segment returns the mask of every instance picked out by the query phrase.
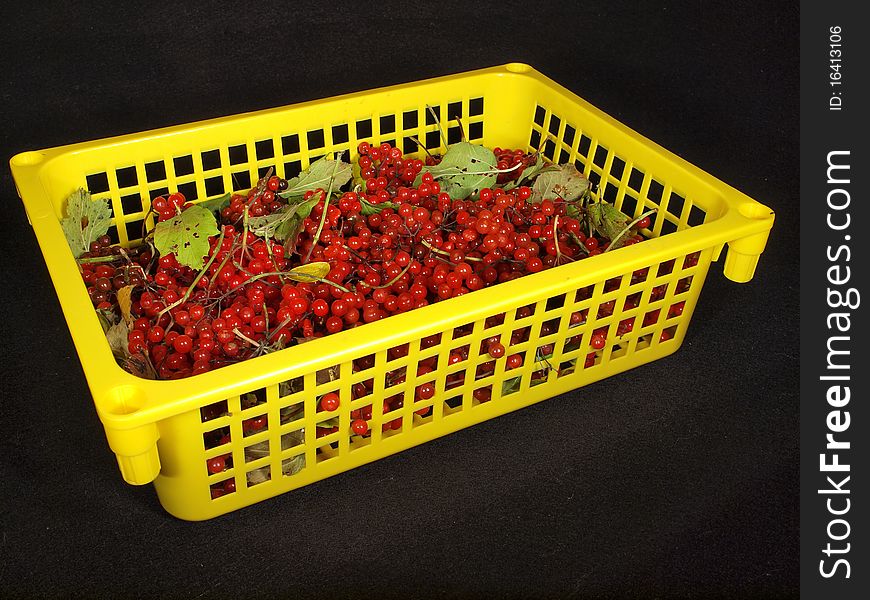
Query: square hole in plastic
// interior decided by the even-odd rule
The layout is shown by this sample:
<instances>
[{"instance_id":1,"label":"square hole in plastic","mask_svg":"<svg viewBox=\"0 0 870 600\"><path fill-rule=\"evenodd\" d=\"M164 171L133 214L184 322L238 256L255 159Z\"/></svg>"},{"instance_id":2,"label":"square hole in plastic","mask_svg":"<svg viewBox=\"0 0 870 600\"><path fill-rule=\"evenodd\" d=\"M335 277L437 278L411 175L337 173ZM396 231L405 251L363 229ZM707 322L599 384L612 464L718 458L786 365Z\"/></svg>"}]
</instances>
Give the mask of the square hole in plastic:
<instances>
[{"instance_id":1,"label":"square hole in plastic","mask_svg":"<svg viewBox=\"0 0 870 600\"><path fill-rule=\"evenodd\" d=\"M246 477L246 482L248 488L264 483L271 481L271 465L267 465L247 472Z\"/></svg>"},{"instance_id":2,"label":"square hole in plastic","mask_svg":"<svg viewBox=\"0 0 870 600\"><path fill-rule=\"evenodd\" d=\"M244 164L248 162L247 147L243 145L230 146L228 149L228 156L230 165Z\"/></svg>"},{"instance_id":3,"label":"square hole in plastic","mask_svg":"<svg viewBox=\"0 0 870 600\"><path fill-rule=\"evenodd\" d=\"M483 115L484 111L484 99L481 97L477 97L469 99L469 115L474 116Z\"/></svg>"},{"instance_id":4,"label":"square hole in plastic","mask_svg":"<svg viewBox=\"0 0 870 600\"><path fill-rule=\"evenodd\" d=\"M332 127L332 134L333 144L343 144L349 142L349 129L347 124L340 124Z\"/></svg>"},{"instance_id":5,"label":"square hole in plastic","mask_svg":"<svg viewBox=\"0 0 870 600\"><path fill-rule=\"evenodd\" d=\"M236 492L236 485L234 477L210 485L210 491L211 499L215 500L222 497Z\"/></svg>"},{"instance_id":6,"label":"square hole in plastic","mask_svg":"<svg viewBox=\"0 0 870 600\"><path fill-rule=\"evenodd\" d=\"M88 191L94 194L101 193L109 191L109 184L107 174L103 172L91 174L86 176L86 184Z\"/></svg>"},{"instance_id":7,"label":"square hole in plastic","mask_svg":"<svg viewBox=\"0 0 870 600\"><path fill-rule=\"evenodd\" d=\"M190 201L198 198L198 194L196 184L195 182L186 182L184 183L179 183L177 187L179 192L183 194L186 200Z\"/></svg>"},{"instance_id":8,"label":"square hole in plastic","mask_svg":"<svg viewBox=\"0 0 870 600\"><path fill-rule=\"evenodd\" d=\"M551 135L558 137L559 129L561 125L561 119L554 114L551 116L548 130Z\"/></svg>"},{"instance_id":9,"label":"square hole in plastic","mask_svg":"<svg viewBox=\"0 0 870 600\"><path fill-rule=\"evenodd\" d=\"M282 460L282 476L289 477L294 475L301 471L305 466L305 453L300 453Z\"/></svg>"},{"instance_id":10,"label":"square hole in plastic","mask_svg":"<svg viewBox=\"0 0 870 600\"><path fill-rule=\"evenodd\" d=\"M390 114L380 116L379 121L380 131L381 135L386 134L394 133L396 129L395 115Z\"/></svg>"},{"instance_id":11,"label":"square hole in plastic","mask_svg":"<svg viewBox=\"0 0 870 600\"><path fill-rule=\"evenodd\" d=\"M264 440L253 444L244 448L244 459L246 463L254 461L270 455L270 444L269 440Z\"/></svg>"},{"instance_id":12,"label":"square hole in plastic","mask_svg":"<svg viewBox=\"0 0 870 600\"><path fill-rule=\"evenodd\" d=\"M143 209L140 194L129 194L121 197L122 209L125 215L141 212Z\"/></svg>"},{"instance_id":13,"label":"square hole in plastic","mask_svg":"<svg viewBox=\"0 0 870 600\"><path fill-rule=\"evenodd\" d=\"M194 173L194 167L192 155L185 155L183 156L175 157L173 160L173 165L176 176L180 176L189 175Z\"/></svg>"},{"instance_id":14,"label":"square hole in plastic","mask_svg":"<svg viewBox=\"0 0 870 600\"><path fill-rule=\"evenodd\" d=\"M300 145L299 138L298 134L292 134L290 135L284 136L281 138L282 142L282 151L284 155L295 154L300 152Z\"/></svg>"},{"instance_id":15,"label":"square hole in plastic","mask_svg":"<svg viewBox=\"0 0 870 600\"><path fill-rule=\"evenodd\" d=\"M125 223L125 229L127 236L128 240L138 240L144 235L143 220L136 220L134 221L130 221Z\"/></svg>"},{"instance_id":16,"label":"square hole in plastic","mask_svg":"<svg viewBox=\"0 0 870 600\"><path fill-rule=\"evenodd\" d=\"M202 167L204 171L219 169L221 166L220 153L218 149L201 152Z\"/></svg>"},{"instance_id":17,"label":"square hole in plastic","mask_svg":"<svg viewBox=\"0 0 870 600\"><path fill-rule=\"evenodd\" d=\"M215 196L223 194L225 190L224 189L223 178L219 176L207 178L204 181L205 192L207 197Z\"/></svg>"},{"instance_id":18,"label":"square hole in plastic","mask_svg":"<svg viewBox=\"0 0 870 600\"><path fill-rule=\"evenodd\" d=\"M119 168L115 171L116 179L119 188L132 187L138 185L138 176L135 167L131 166L127 167Z\"/></svg>"},{"instance_id":19,"label":"square hole in plastic","mask_svg":"<svg viewBox=\"0 0 870 600\"><path fill-rule=\"evenodd\" d=\"M441 110L439 105L427 105L425 113L425 121L426 125L434 125L442 121L441 114Z\"/></svg>"},{"instance_id":20,"label":"square hole in plastic","mask_svg":"<svg viewBox=\"0 0 870 600\"><path fill-rule=\"evenodd\" d=\"M231 178L233 187L233 191L247 190L252 187L250 173L246 171L231 173Z\"/></svg>"},{"instance_id":21,"label":"square hole in plastic","mask_svg":"<svg viewBox=\"0 0 870 600\"><path fill-rule=\"evenodd\" d=\"M476 121L478 122L473 122L468 125L468 141L479 140L483 138L484 125L482 121Z\"/></svg>"},{"instance_id":22,"label":"square hole in plastic","mask_svg":"<svg viewBox=\"0 0 870 600\"><path fill-rule=\"evenodd\" d=\"M258 160L274 158L274 147L272 139L263 139L255 142L255 153Z\"/></svg>"},{"instance_id":23,"label":"square hole in plastic","mask_svg":"<svg viewBox=\"0 0 870 600\"><path fill-rule=\"evenodd\" d=\"M166 179L166 171L164 161L157 161L144 164L147 182L153 182L162 181Z\"/></svg>"},{"instance_id":24,"label":"square hole in plastic","mask_svg":"<svg viewBox=\"0 0 870 600\"><path fill-rule=\"evenodd\" d=\"M322 148L325 146L325 142L324 131L321 129L315 129L307 132L307 141L309 150L313 150Z\"/></svg>"},{"instance_id":25,"label":"square hole in plastic","mask_svg":"<svg viewBox=\"0 0 870 600\"><path fill-rule=\"evenodd\" d=\"M357 139L362 140L366 139L371 138L373 133L371 119L364 119L356 122L356 135Z\"/></svg>"}]
</instances>

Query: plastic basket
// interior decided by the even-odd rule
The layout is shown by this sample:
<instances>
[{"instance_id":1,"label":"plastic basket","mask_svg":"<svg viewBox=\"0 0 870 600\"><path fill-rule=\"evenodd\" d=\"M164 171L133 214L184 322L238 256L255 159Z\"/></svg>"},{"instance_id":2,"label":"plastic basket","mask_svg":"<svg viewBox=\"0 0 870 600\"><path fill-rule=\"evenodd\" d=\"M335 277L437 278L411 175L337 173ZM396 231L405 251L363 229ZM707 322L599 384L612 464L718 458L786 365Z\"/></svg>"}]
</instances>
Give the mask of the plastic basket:
<instances>
[{"instance_id":1,"label":"plastic basket","mask_svg":"<svg viewBox=\"0 0 870 600\"><path fill-rule=\"evenodd\" d=\"M728 244L723 273L738 283L751 279L774 219L769 209L632 131L525 64L513 64L284 107L18 155L10 159L14 178L52 278L109 443L125 480L136 485L153 482L164 509L185 520L207 519L314 482L493 417L521 408L670 354L681 345L709 267ZM110 197L114 216L113 234L122 245L137 242L153 196L176 189L197 200L248 187L271 167L281 176L291 176L328 152L355 150L361 140L393 142L409 154L417 150L412 135L431 148L444 148L427 106L434 108L453 143L461 137L454 117L461 116L468 139L492 146L542 149L548 160L575 163L598 187L598 193L632 216L657 207L649 232L650 240L187 379L150 382L123 371L114 360L59 224L65 198L77 187L86 187L98 198ZM507 341L517 328L528 333L523 342L507 349L524 357L523 366L513 369L479 352L480 340L496 335ZM317 425L335 414L316 411L319 397L332 390L341 394L337 431L319 437ZM353 436L350 411L372 404L371 437ZM597 351L589 347L592 331L607 328L607 346ZM415 387L433 381L435 397L415 403ZM404 407L384 415L382 398L404 395ZM216 456L228 457L226 471L210 475L206 462ZM372 383L372 394L348 402L354 384ZM468 346L468 360L449 365L451 350ZM417 377L419 362L435 365L433 371Z\"/></svg>"}]
</instances>

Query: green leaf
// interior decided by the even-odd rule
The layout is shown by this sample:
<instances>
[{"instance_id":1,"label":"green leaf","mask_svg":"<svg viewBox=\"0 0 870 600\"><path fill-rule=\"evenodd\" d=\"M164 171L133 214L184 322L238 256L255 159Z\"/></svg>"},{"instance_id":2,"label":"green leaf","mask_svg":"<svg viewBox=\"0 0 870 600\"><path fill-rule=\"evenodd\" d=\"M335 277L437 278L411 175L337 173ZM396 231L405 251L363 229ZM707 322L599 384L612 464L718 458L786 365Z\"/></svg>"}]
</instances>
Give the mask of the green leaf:
<instances>
[{"instance_id":1,"label":"green leaf","mask_svg":"<svg viewBox=\"0 0 870 600\"><path fill-rule=\"evenodd\" d=\"M96 309L97 316L104 334L106 334L113 325L117 323L118 319L117 315L113 309Z\"/></svg>"},{"instance_id":2,"label":"green leaf","mask_svg":"<svg viewBox=\"0 0 870 600\"><path fill-rule=\"evenodd\" d=\"M282 473L286 476L290 476L300 471L305 465L305 453L301 453L282 461ZM290 436L286 435L282 435L282 441ZM301 444L302 440L297 443Z\"/></svg>"},{"instance_id":3,"label":"green leaf","mask_svg":"<svg viewBox=\"0 0 870 600\"><path fill-rule=\"evenodd\" d=\"M339 418L340 417L336 416L317 423L317 427L324 428L329 428L338 427L340 424Z\"/></svg>"},{"instance_id":4,"label":"green leaf","mask_svg":"<svg viewBox=\"0 0 870 600\"><path fill-rule=\"evenodd\" d=\"M261 467L247 472L246 476L247 486L254 486L270 480L271 476L270 467L266 466L267 467Z\"/></svg>"},{"instance_id":5,"label":"green leaf","mask_svg":"<svg viewBox=\"0 0 870 600\"><path fill-rule=\"evenodd\" d=\"M215 218L211 211L199 205L192 205L171 219L157 223L154 229L154 245L162 256L170 253L174 253L179 263L198 270L202 268L204 259L209 253L209 237L219 233Z\"/></svg>"},{"instance_id":6,"label":"green leaf","mask_svg":"<svg viewBox=\"0 0 870 600\"><path fill-rule=\"evenodd\" d=\"M513 377L513 378L505 380L502 385L502 396L508 395L516 392L519 390L521 382L522 377Z\"/></svg>"},{"instance_id":7,"label":"green leaf","mask_svg":"<svg viewBox=\"0 0 870 600\"><path fill-rule=\"evenodd\" d=\"M126 322L122 320L105 330L106 339L116 360L121 367L130 373L141 378L156 380L159 376L149 358L144 353L130 354L128 343L129 328Z\"/></svg>"},{"instance_id":8,"label":"green leaf","mask_svg":"<svg viewBox=\"0 0 870 600\"><path fill-rule=\"evenodd\" d=\"M362 206L360 214L364 216L370 216L368 215L379 213L388 208L398 210L399 206L397 203L389 201L375 204L369 202L363 198L359 198Z\"/></svg>"},{"instance_id":9,"label":"green leaf","mask_svg":"<svg viewBox=\"0 0 870 600\"><path fill-rule=\"evenodd\" d=\"M302 222L311 212L320 199L319 194L311 199L290 204L271 214L258 217L252 217L248 219L248 229L259 237L267 238L273 238L283 243L290 237L296 234L301 226Z\"/></svg>"},{"instance_id":10,"label":"green leaf","mask_svg":"<svg viewBox=\"0 0 870 600\"><path fill-rule=\"evenodd\" d=\"M303 196L305 192L320 189L326 190L332 180L332 187L335 191L348 182L352 176L352 166L347 163L333 160L323 157L312 164L298 176L289 180L287 189L277 195L283 198L287 199L297 196Z\"/></svg>"},{"instance_id":11,"label":"green leaf","mask_svg":"<svg viewBox=\"0 0 870 600\"><path fill-rule=\"evenodd\" d=\"M549 163L545 161L543 155L539 152L536 156L536 160L535 164L525 167L521 172L520 176L515 180L509 182L503 186L505 190L509 190L520 185L525 184L529 182L540 174L546 172L559 170L560 166Z\"/></svg>"},{"instance_id":12,"label":"green leaf","mask_svg":"<svg viewBox=\"0 0 870 600\"><path fill-rule=\"evenodd\" d=\"M300 201L296 206L296 214L294 219L291 224L287 227L284 241L285 255L288 257L296 253L296 249L299 233L301 232L304 219L308 217L313 209L320 200L320 196L316 195L307 201Z\"/></svg>"},{"instance_id":13,"label":"green leaf","mask_svg":"<svg viewBox=\"0 0 870 600\"><path fill-rule=\"evenodd\" d=\"M106 234L112 222L111 211L109 200L93 200L90 193L81 187L67 198L66 215L61 221L61 226L74 257L77 258L89 250L90 244L101 236Z\"/></svg>"},{"instance_id":14,"label":"green leaf","mask_svg":"<svg viewBox=\"0 0 870 600\"><path fill-rule=\"evenodd\" d=\"M296 206L296 216L301 221L308 217L314 208L320 200L320 196L318 195L306 201L302 201L292 205L292 206Z\"/></svg>"},{"instance_id":15,"label":"green leaf","mask_svg":"<svg viewBox=\"0 0 870 600\"><path fill-rule=\"evenodd\" d=\"M220 211L230 205L232 193L228 192L221 196L203 201L197 205L207 209L213 213L220 213Z\"/></svg>"},{"instance_id":16,"label":"green leaf","mask_svg":"<svg viewBox=\"0 0 870 600\"><path fill-rule=\"evenodd\" d=\"M125 359L130 356L128 345L129 328L126 322L122 320L110 326L105 331L106 338L114 356L120 361Z\"/></svg>"},{"instance_id":17,"label":"green leaf","mask_svg":"<svg viewBox=\"0 0 870 600\"><path fill-rule=\"evenodd\" d=\"M262 442L245 447L245 459L247 463L257 459L270 455L269 441Z\"/></svg>"},{"instance_id":18,"label":"green leaf","mask_svg":"<svg viewBox=\"0 0 870 600\"><path fill-rule=\"evenodd\" d=\"M250 217L248 220L248 227L251 232L260 237L265 238L274 238L282 241L286 236L294 218L297 210L296 206L290 206L288 205L271 214L258 217Z\"/></svg>"},{"instance_id":19,"label":"green leaf","mask_svg":"<svg viewBox=\"0 0 870 600\"><path fill-rule=\"evenodd\" d=\"M291 405L280 410L280 422L282 425L299 419L304 416L304 405L301 401L300 403ZM289 382L283 382L279 383L279 391L282 396L300 392L303 388L301 383L293 383L294 379Z\"/></svg>"},{"instance_id":20,"label":"green leaf","mask_svg":"<svg viewBox=\"0 0 870 600\"><path fill-rule=\"evenodd\" d=\"M616 239L626 228L632 219L612 205L606 202L596 202L590 204L587 208L592 226L600 235L612 241L616 240L620 246L622 241Z\"/></svg>"},{"instance_id":21,"label":"green leaf","mask_svg":"<svg viewBox=\"0 0 870 600\"><path fill-rule=\"evenodd\" d=\"M524 168L518 181L530 180L546 170L554 171L559 169L558 165L554 165L546 162L544 159L543 154L539 152L536 155L536 162L532 165Z\"/></svg>"},{"instance_id":22,"label":"green leaf","mask_svg":"<svg viewBox=\"0 0 870 600\"><path fill-rule=\"evenodd\" d=\"M302 229L302 221L300 220L294 222L283 244L286 257L290 257L297 253L297 248L299 235Z\"/></svg>"},{"instance_id":23,"label":"green leaf","mask_svg":"<svg viewBox=\"0 0 870 600\"><path fill-rule=\"evenodd\" d=\"M541 172L536 177L532 190L531 202L537 203L545 199L551 199L558 198L567 202L571 202L581 197L591 187L588 179L571 164L561 165L554 169Z\"/></svg>"},{"instance_id":24,"label":"green leaf","mask_svg":"<svg viewBox=\"0 0 870 600\"><path fill-rule=\"evenodd\" d=\"M301 265L290 270L289 272L285 273L286 277L294 281L303 282L320 281L329 274L330 266L328 262L314 262Z\"/></svg>"},{"instance_id":25,"label":"green leaf","mask_svg":"<svg viewBox=\"0 0 870 600\"><path fill-rule=\"evenodd\" d=\"M439 164L431 166L425 166L414 182L415 187L421 183L423 173L428 172L438 181L443 192L448 193L453 200L477 196L480 189L491 187L495 185L498 173L496 157L492 150L483 146L462 141L450 146L447 150Z\"/></svg>"}]
</instances>

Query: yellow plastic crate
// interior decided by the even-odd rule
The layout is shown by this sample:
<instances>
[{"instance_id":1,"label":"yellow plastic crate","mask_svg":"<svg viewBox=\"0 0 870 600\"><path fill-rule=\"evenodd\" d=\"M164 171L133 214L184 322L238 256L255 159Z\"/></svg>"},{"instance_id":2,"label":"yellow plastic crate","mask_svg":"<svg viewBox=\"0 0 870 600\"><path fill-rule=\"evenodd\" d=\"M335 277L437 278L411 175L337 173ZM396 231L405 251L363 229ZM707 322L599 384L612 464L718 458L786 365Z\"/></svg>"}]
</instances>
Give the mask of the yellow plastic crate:
<instances>
[{"instance_id":1,"label":"yellow plastic crate","mask_svg":"<svg viewBox=\"0 0 870 600\"><path fill-rule=\"evenodd\" d=\"M52 278L109 443L125 480L136 485L153 482L165 510L182 519L202 520L226 513L671 354L680 347L711 262L728 244L723 273L738 283L750 280L774 219L771 210L634 132L527 65L514 63L477 71L114 138L19 154L10 160L14 178ZM122 370L114 360L59 224L65 198L78 187L90 188L96 198L110 198L114 216L113 234L124 245L137 242L153 196L177 189L197 201L249 186L271 166L279 176L290 176L327 153L348 149L354 158L359 141L393 142L407 153L415 152L412 136L444 150L427 106L434 107L452 142L459 139L458 115L470 141L496 146L543 150L549 160L575 163L598 187L598 194L632 216L657 207L650 240L187 379L172 381L145 381ZM504 360L496 361L494 371L476 379L477 369L492 358L478 353L481 339L496 335L507 341L514 330L529 327L528 340L507 349L525 356L524 366L506 372ZM316 425L332 415L316 411L317 400L329 390L351 399L351 387L372 379L373 394L340 405L338 432L317 438ZM350 411L372 403L371 437L352 436ZM608 346L595 352L588 345L593 329L608 328ZM208 474L208 458L229 455L232 466L221 474ZM381 399L403 393L405 406L384 416ZM415 404L415 387L434 381L436 396ZM450 349L469 346L469 360L449 366ZM419 361L437 362L433 372L416 377ZM222 489L231 478L236 491L213 498L211 488ZM254 418L265 418L267 426L255 432L244 426ZM635 318L632 331L619 336L619 323ZM480 403L473 392L488 389L492 400ZM382 431L381 425L401 418L401 428ZM671 316L670 306L683 302L683 312ZM572 324L571 314L580 312L586 321ZM388 351L407 344L407 354ZM432 406L426 418L414 412Z\"/></svg>"}]
</instances>

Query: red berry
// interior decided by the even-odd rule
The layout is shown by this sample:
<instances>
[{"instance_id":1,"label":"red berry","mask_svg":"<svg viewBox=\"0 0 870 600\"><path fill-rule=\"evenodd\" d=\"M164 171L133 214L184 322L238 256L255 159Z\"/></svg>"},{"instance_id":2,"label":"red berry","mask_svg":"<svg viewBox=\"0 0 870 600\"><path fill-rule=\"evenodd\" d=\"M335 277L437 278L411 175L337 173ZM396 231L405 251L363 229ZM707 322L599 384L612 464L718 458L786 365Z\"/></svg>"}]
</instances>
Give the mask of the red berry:
<instances>
[{"instance_id":1,"label":"red berry","mask_svg":"<svg viewBox=\"0 0 870 600\"><path fill-rule=\"evenodd\" d=\"M251 418L246 420L242 423L244 432L250 434L265 429L268 423L267 418L264 414L260 416Z\"/></svg>"},{"instance_id":2,"label":"red berry","mask_svg":"<svg viewBox=\"0 0 870 600\"><path fill-rule=\"evenodd\" d=\"M518 354L514 354L509 356L506 360L506 370L515 369L521 367L523 363L523 359L522 355Z\"/></svg>"},{"instance_id":3,"label":"red berry","mask_svg":"<svg viewBox=\"0 0 870 600\"><path fill-rule=\"evenodd\" d=\"M606 344L606 335L599 333L593 335L590 340L590 345L593 349L600 350L604 348Z\"/></svg>"},{"instance_id":4,"label":"red berry","mask_svg":"<svg viewBox=\"0 0 870 600\"><path fill-rule=\"evenodd\" d=\"M319 317L323 317L329 314L330 310L329 304L325 300L319 299L311 303L311 309L314 314Z\"/></svg>"},{"instance_id":5,"label":"red berry","mask_svg":"<svg viewBox=\"0 0 870 600\"><path fill-rule=\"evenodd\" d=\"M224 456L217 456L212 458L207 461L207 466L208 472L213 474L221 472L226 469L226 460Z\"/></svg>"},{"instance_id":6,"label":"red berry","mask_svg":"<svg viewBox=\"0 0 870 600\"><path fill-rule=\"evenodd\" d=\"M505 346L498 342L494 343L491 343L488 348L488 353L492 358L496 359L500 358L504 356L506 352Z\"/></svg>"},{"instance_id":7,"label":"red berry","mask_svg":"<svg viewBox=\"0 0 870 600\"><path fill-rule=\"evenodd\" d=\"M330 412L334 411L339 409L340 403L340 399L339 395L334 392L331 392L324 395L321 399L320 403L321 409L325 411Z\"/></svg>"},{"instance_id":8,"label":"red berry","mask_svg":"<svg viewBox=\"0 0 870 600\"><path fill-rule=\"evenodd\" d=\"M336 316L331 316L326 321L326 328L329 333L335 333L342 330L344 326L344 322L341 318Z\"/></svg>"},{"instance_id":9,"label":"red berry","mask_svg":"<svg viewBox=\"0 0 870 600\"><path fill-rule=\"evenodd\" d=\"M416 395L417 399L422 400L427 400L432 398L435 394L436 390L435 386L433 382L429 382L421 384L417 387L416 391Z\"/></svg>"},{"instance_id":10,"label":"red berry","mask_svg":"<svg viewBox=\"0 0 870 600\"><path fill-rule=\"evenodd\" d=\"M159 343L164 337L165 332L163 328L158 325L154 325L148 330L147 334L147 338L149 342L155 343Z\"/></svg>"},{"instance_id":11,"label":"red berry","mask_svg":"<svg viewBox=\"0 0 870 600\"><path fill-rule=\"evenodd\" d=\"M185 335L180 335L173 340L173 346L176 351L181 354L185 354L189 352L192 348L193 344L192 340L189 336Z\"/></svg>"},{"instance_id":12,"label":"red berry","mask_svg":"<svg viewBox=\"0 0 870 600\"><path fill-rule=\"evenodd\" d=\"M361 419L357 419L352 422L351 427L352 432L356 435L365 435L368 431L369 427L366 421Z\"/></svg>"}]
</instances>

